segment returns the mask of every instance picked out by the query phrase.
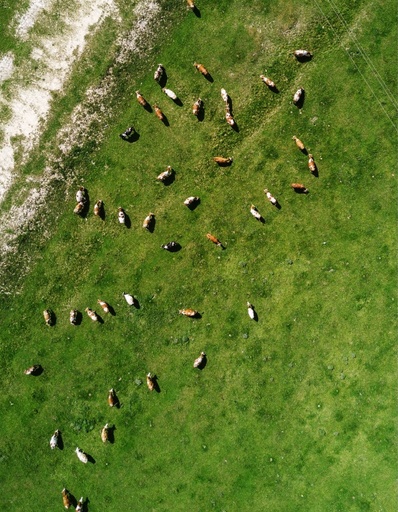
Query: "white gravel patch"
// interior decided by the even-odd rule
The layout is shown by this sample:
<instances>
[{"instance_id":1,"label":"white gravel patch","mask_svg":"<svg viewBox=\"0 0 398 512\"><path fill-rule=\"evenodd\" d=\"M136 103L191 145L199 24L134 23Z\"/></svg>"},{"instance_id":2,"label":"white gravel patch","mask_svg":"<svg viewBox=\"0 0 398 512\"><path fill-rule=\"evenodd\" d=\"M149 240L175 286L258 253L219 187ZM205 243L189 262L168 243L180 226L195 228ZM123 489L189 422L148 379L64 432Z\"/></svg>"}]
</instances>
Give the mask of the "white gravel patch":
<instances>
[{"instance_id":1,"label":"white gravel patch","mask_svg":"<svg viewBox=\"0 0 398 512\"><path fill-rule=\"evenodd\" d=\"M11 77L14 70L14 56L12 52L9 52L3 56L0 60L0 83L6 80Z\"/></svg>"}]
</instances>

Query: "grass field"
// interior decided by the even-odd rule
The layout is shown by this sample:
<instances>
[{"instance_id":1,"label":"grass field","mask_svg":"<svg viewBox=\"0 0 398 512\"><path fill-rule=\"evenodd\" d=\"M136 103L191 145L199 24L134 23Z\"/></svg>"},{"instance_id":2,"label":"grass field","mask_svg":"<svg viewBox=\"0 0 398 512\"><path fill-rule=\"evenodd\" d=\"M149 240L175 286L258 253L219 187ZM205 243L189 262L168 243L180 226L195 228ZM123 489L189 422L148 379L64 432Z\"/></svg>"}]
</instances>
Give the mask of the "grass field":
<instances>
[{"instance_id":1,"label":"grass field","mask_svg":"<svg viewBox=\"0 0 398 512\"><path fill-rule=\"evenodd\" d=\"M185 10L184 2L164 0L161 15L165 28L151 42L150 48L123 64L113 64L117 50L115 25L110 22L92 41L62 95L58 95L40 146L21 170L16 192L25 176L39 176L50 161L62 178L55 181L45 218L20 240L21 250L1 279L18 292L0 297L3 312L0 335L2 375L0 459L3 510L62 510L61 489L66 486L76 498L87 497L86 511L237 511L395 511L397 506L397 364L396 345L397 315L397 191L396 187L397 89L396 17L391 16L393 3L331 1L297 2L198 0L199 16ZM60 131L87 87L100 84L111 68L116 83L105 103L104 122L91 125L88 138L64 157L56 148ZM135 89L162 108L170 124L166 126L135 102ZM181 107L164 95L152 75L160 61L167 71L167 86L179 95ZM110 303L116 314L101 314L104 323L94 323L83 313L86 306L97 310L98 297ZM79 185L87 187L91 208L84 218L72 214ZM229 91L238 130L232 130L225 121L220 87ZM307 159L292 142L293 134L302 139L318 164L318 178L309 173ZM155 180L168 164L175 168L175 180L167 187ZM106 422L115 426L113 444L102 444L99 432ZM204 119L200 123L191 113L192 103L200 96L204 102ZM137 129L139 139L131 145L118 137L131 124ZM63 449L49 450L49 439L56 428L62 430ZM315 55L310 62L297 62L291 52L306 47ZM144 383L146 372L157 374L160 392L150 392ZM105 220L94 217L91 207L99 197L105 202ZM130 229L117 223L117 206L123 206L131 221ZM157 219L153 233L142 229L142 221L151 210ZM107 404L107 392L114 387L122 406L112 410ZM193 61L204 63L215 81L210 82L194 70ZM292 95L301 86L306 92L302 109L293 106ZM184 198L198 194L202 202L193 212L183 205ZM69 325L69 311L74 307L84 314L80 326ZM45 370L39 377L24 376L24 369L39 362ZM201 372L191 366L202 350L207 353L208 363ZM79 445L95 462L82 465L73 452ZM192 319L178 315L179 308L197 308L202 318ZM46 307L53 310L57 323L47 328L41 313ZM262 72L274 80L280 93L271 92L258 77ZM217 155L234 157L231 167L217 167L212 158ZM122 295L124 291L136 295L140 308L128 307ZM281 204L280 211L267 202L263 189L268 188ZM172 254L159 247L173 239L183 248ZM303 182L310 194L294 194L289 184ZM254 202L266 221L257 222L248 211ZM207 231L220 238L225 251L206 240ZM127 4L119 3L126 25L133 20ZM254 304L259 321L249 320L246 301ZM9 35L3 47L13 48ZM29 261L29 272L23 272L24 261ZM14 201L10 194L3 209Z\"/></svg>"}]
</instances>

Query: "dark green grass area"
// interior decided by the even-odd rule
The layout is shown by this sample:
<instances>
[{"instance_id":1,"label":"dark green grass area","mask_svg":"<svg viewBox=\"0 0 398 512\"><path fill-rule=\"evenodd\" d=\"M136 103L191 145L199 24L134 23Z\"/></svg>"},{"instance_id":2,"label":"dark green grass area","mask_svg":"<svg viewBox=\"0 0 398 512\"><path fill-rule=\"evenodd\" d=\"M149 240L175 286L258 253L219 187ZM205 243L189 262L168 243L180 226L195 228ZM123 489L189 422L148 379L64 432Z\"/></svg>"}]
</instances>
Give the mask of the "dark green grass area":
<instances>
[{"instance_id":1,"label":"dark green grass area","mask_svg":"<svg viewBox=\"0 0 398 512\"><path fill-rule=\"evenodd\" d=\"M329 4L300 3L199 1L200 18L178 7L174 27L165 38L127 81L125 68L120 73L119 95L109 101L115 112L101 147L89 152L90 142L61 168L76 177L66 193L60 184L52 237L41 249L17 296L2 298L1 352L3 393L1 400L0 477L7 510L52 510L61 505L61 489L65 486L77 497L88 496L88 511L265 511L388 511L396 509L396 326L396 135L394 105L386 90L396 97L396 57L392 48L396 35L394 20L385 19L386 8L370 2L334 3L350 31ZM169 87L178 94L183 106L172 103L152 78L158 62L166 67ZM73 216L75 190L82 183L88 190L91 203L87 218ZM170 123L167 127L135 101L135 89L162 108ZM220 87L229 92L239 132L234 132L225 122ZM344 41L352 32L374 68L358 57L355 66ZM305 157L291 139L298 135L318 163L319 177L310 175ZM106 421L115 426L115 444L102 445L99 432ZM62 431L65 449L51 451L48 442L56 427ZM291 52L301 46L315 53L311 62L297 63ZM175 170L175 181L166 187L155 179L170 164ZM200 96L205 106L204 120L200 123L191 113L192 103ZM118 134L134 124L140 139L128 145ZM160 392L149 392L144 381L147 371L157 374ZM81 465L73 451L78 446L94 457L95 464ZM291 98L299 86L307 90L302 110L294 106ZM93 216L91 207L99 197L105 202L105 220ZM117 223L117 206L123 206L131 221L129 230ZM106 393L114 386L122 408L109 409ZM194 70L193 61L204 63L215 81L211 83ZM50 328L43 323L42 310L49 307L55 312L56 325ZM45 372L37 378L23 375L23 369L37 362ZM191 368L194 360L204 349L209 359L203 371ZM71 308L83 312L82 324L74 327L67 322ZM258 78L263 72L275 81L280 93L272 93ZM140 227L150 210L157 220L152 234ZM96 325L83 313L86 306L97 310L104 322ZM201 319L181 317L177 311L187 306L200 311ZM182 202L190 195L199 195L202 203L192 212ZM103 315L96 303L98 297L110 303L116 315ZM217 155L234 157L231 167L217 167L212 158ZM180 252L168 253L159 247L172 239L183 246ZM310 194L297 196L290 187L291 182L304 182ZM122 295L124 291L136 295L140 308L128 307ZM268 188L281 204L279 211L266 200L263 189ZM253 303L258 314L257 323L248 318L246 301ZM248 211L253 202L265 218L262 225ZM220 238L224 251L205 238L208 231ZM165 7L175 8L181 4L165 1ZM375 26L379 38L369 40ZM35 237L26 238L33 250Z\"/></svg>"}]
</instances>

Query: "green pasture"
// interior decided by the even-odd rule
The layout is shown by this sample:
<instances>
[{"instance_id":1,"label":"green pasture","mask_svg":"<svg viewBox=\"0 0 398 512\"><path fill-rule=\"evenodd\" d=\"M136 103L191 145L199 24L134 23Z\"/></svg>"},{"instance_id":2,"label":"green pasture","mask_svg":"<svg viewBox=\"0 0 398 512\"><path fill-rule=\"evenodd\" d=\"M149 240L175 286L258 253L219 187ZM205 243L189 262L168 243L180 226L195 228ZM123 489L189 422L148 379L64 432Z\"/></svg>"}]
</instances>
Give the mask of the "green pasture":
<instances>
[{"instance_id":1,"label":"green pasture","mask_svg":"<svg viewBox=\"0 0 398 512\"><path fill-rule=\"evenodd\" d=\"M117 50L115 25L110 22L91 42L63 95L58 95L40 148L19 174L39 175L56 154L55 136L88 86L98 84L112 66L118 80L103 125L91 128L91 138L58 163L57 171L66 179L55 183L50 213L41 219L41 226L21 238L21 252L2 279L16 286L15 294L1 296L0 354L2 369L0 460L2 511L62 510L61 488L67 487L76 498L87 497L86 511L264 512L396 511L397 438L396 271L397 76L396 19L393 2L356 1L272 2L256 0L197 0L200 16L185 10L185 2L164 0L157 38L151 41L151 49L122 66L112 65ZM168 87L179 95L181 106L166 97L152 77L158 63L165 65ZM91 209L83 219L73 214L76 191L82 184L88 191ZM151 104L157 103L168 117L167 127L134 99L137 88ZM238 129L234 131L225 123L221 86L229 92ZM291 136L298 135L318 163L318 178L309 173L306 156L296 148ZM113 444L103 445L99 432L106 422L115 426ZM166 187L155 179L170 164L175 170L175 181ZM297 62L292 53L297 48L307 48L315 55L310 62ZM63 449L50 450L49 439L56 428L62 430ZM140 137L130 144L121 140L119 134L133 124ZM144 381L147 372L157 374L160 392L149 392ZM204 101L204 120L199 122L190 111L198 96ZM107 392L114 387L122 407L112 410L107 404ZM73 452L78 446L93 457L95 463L81 464ZM214 79L212 83L194 70L193 61L204 63ZM98 198L105 202L105 220L93 216L92 207ZM147 213L153 212L157 221L152 234L141 227ZM131 221L129 229L118 224L117 207L123 206ZM39 362L45 370L39 377L24 376L24 369ZM301 110L292 104L292 95L301 86L306 94ZM69 312L74 307L84 314L80 326L69 325ZM200 195L201 204L191 212L182 202L190 195ZM207 354L207 365L201 372L191 366L202 350ZM231 167L219 167L211 160L218 155L234 157ZM48 307L55 313L56 324L47 328L41 313ZM172 239L182 244L180 252L170 253L159 247ZM180 308L198 309L202 318L190 319L177 314ZM276 82L279 93L272 92L258 79L263 73ZM102 314L96 303L100 297L112 306L116 315ZM84 312L86 306L97 310L104 323L93 323ZM310 190L308 195L295 194L289 184L300 181ZM126 291L138 298L140 308L129 307L121 294ZM281 204L279 211L267 201L263 189L268 188ZM259 223L248 213L253 202L266 221ZM224 251L205 239L209 231L222 240ZM251 321L245 302L254 304L259 321ZM27 257L31 271L22 280L18 276ZM124 25L134 21L123 4ZM104 143L96 144L98 130L105 131Z\"/></svg>"}]
</instances>

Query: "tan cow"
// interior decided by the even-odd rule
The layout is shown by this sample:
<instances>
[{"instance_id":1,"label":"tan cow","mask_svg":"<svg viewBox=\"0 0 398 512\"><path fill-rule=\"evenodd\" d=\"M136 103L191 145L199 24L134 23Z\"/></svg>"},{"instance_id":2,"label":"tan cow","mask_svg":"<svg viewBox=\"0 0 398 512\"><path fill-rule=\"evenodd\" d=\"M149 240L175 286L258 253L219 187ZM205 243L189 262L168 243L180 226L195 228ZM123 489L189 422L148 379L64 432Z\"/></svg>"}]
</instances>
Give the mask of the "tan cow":
<instances>
[{"instance_id":1,"label":"tan cow","mask_svg":"<svg viewBox=\"0 0 398 512\"><path fill-rule=\"evenodd\" d=\"M305 146L301 140L299 139L294 135L292 138L295 142L298 148L302 151L306 150L305 149Z\"/></svg>"},{"instance_id":2,"label":"tan cow","mask_svg":"<svg viewBox=\"0 0 398 512\"><path fill-rule=\"evenodd\" d=\"M142 94L141 94L139 90L136 91L136 96L137 100L141 106L142 105L143 107L147 107L148 105L147 101L145 99Z\"/></svg>"},{"instance_id":3,"label":"tan cow","mask_svg":"<svg viewBox=\"0 0 398 512\"><path fill-rule=\"evenodd\" d=\"M97 302L101 307L104 312L105 313L109 313L110 309L108 304L100 299L98 299Z\"/></svg>"},{"instance_id":4,"label":"tan cow","mask_svg":"<svg viewBox=\"0 0 398 512\"><path fill-rule=\"evenodd\" d=\"M232 164L233 160L233 158L231 157L227 157L215 156L217 157L213 157L213 159L217 164L222 165L228 165Z\"/></svg>"},{"instance_id":5,"label":"tan cow","mask_svg":"<svg viewBox=\"0 0 398 512\"><path fill-rule=\"evenodd\" d=\"M198 63L194 62L194 66L203 76L208 77L209 77L209 73L207 69L203 66L203 64Z\"/></svg>"},{"instance_id":6,"label":"tan cow","mask_svg":"<svg viewBox=\"0 0 398 512\"><path fill-rule=\"evenodd\" d=\"M193 10L191 11L195 11L196 7L196 6L193 0L187 0L187 8Z\"/></svg>"},{"instance_id":7,"label":"tan cow","mask_svg":"<svg viewBox=\"0 0 398 512\"><path fill-rule=\"evenodd\" d=\"M43 311L43 315L45 322L47 326L52 326L53 322L52 314L50 310L48 309L47 309Z\"/></svg>"},{"instance_id":8,"label":"tan cow","mask_svg":"<svg viewBox=\"0 0 398 512\"><path fill-rule=\"evenodd\" d=\"M317 172L317 167L312 154L309 154L308 157L308 165L309 169L313 174Z\"/></svg>"},{"instance_id":9,"label":"tan cow","mask_svg":"<svg viewBox=\"0 0 398 512\"><path fill-rule=\"evenodd\" d=\"M260 78L268 87L272 89L276 89L276 85L275 84L272 80L267 77L263 75L260 75Z\"/></svg>"},{"instance_id":10,"label":"tan cow","mask_svg":"<svg viewBox=\"0 0 398 512\"><path fill-rule=\"evenodd\" d=\"M65 488L60 492L62 492L63 506L67 509L69 509L70 508L72 504L71 497L69 491Z\"/></svg>"},{"instance_id":11,"label":"tan cow","mask_svg":"<svg viewBox=\"0 0 398 512\"><path fill-rule=\"evenodd\" d=\"M78 202L75 207L73 211L76 215L80 215L84 211L85 205L83 202Z\"/></svg>"},{"instance_id":12,"label":"tan cow","mask_svg":"<svg viewBox=\"0 0 398 512\"><path fill-rule=\"evenodd\" d=\"M146 217L144 220L143 224L143 228L149 230L150 230L151 227L154 219L154 213L150 212Z\"/></svg>"},{"instance_id":13,"label":"tan cow","mask_svg":"<svg viewBox=\"0 0 398 512\"><path fill-rule=\"evenodd\" d=\"M90 308L87 307L85 310L85 311L91 320L94 322L98 321L98 316L95 311Z\"/></svg>"},{"instance_id":14,"label":"tan cow","mask_svg":"<svg viewBox=\"0 0 398 512\"><path fill-rule=\"evenodd\" d=\"M146 382L149 390L152 391L155 389L156 385L156 380L154 376L150 373L148 373L146 377Z\"/></svg>"},{"instance_id":15,"label":"tan cow","mask_svg":"<svg viewBox=\"0 0 398 512\"><path fill-rule=\"evenodd\" d=\"M195 317L198 315L198 311L194 310L195 309L185 308L187 309L183 309L179 310L179 314L184 315L182 316Z\"/></svg>"},{"instance_id":16,"label":"tan cow","mask_svg":"<svg viewBox=\"0 0 398 512\"><path fill-rule=\"evenodd\" d=\"M162 121L166 120L165 119L165 117L161 109L155 104L153 106L155 113L156 117Z\"/></svg>"},{"instance_id":17,"label":"tan cow","mask_svg":"<svg viewBox=\"0 0 398 512\"><path fill-rule=\"evenodd\" d=\"M109 441L110 428L108 423L107 422L103 428L102 427L101 434L101 439L105 444L108 440Z\"/></svg>"}]
</instances>

